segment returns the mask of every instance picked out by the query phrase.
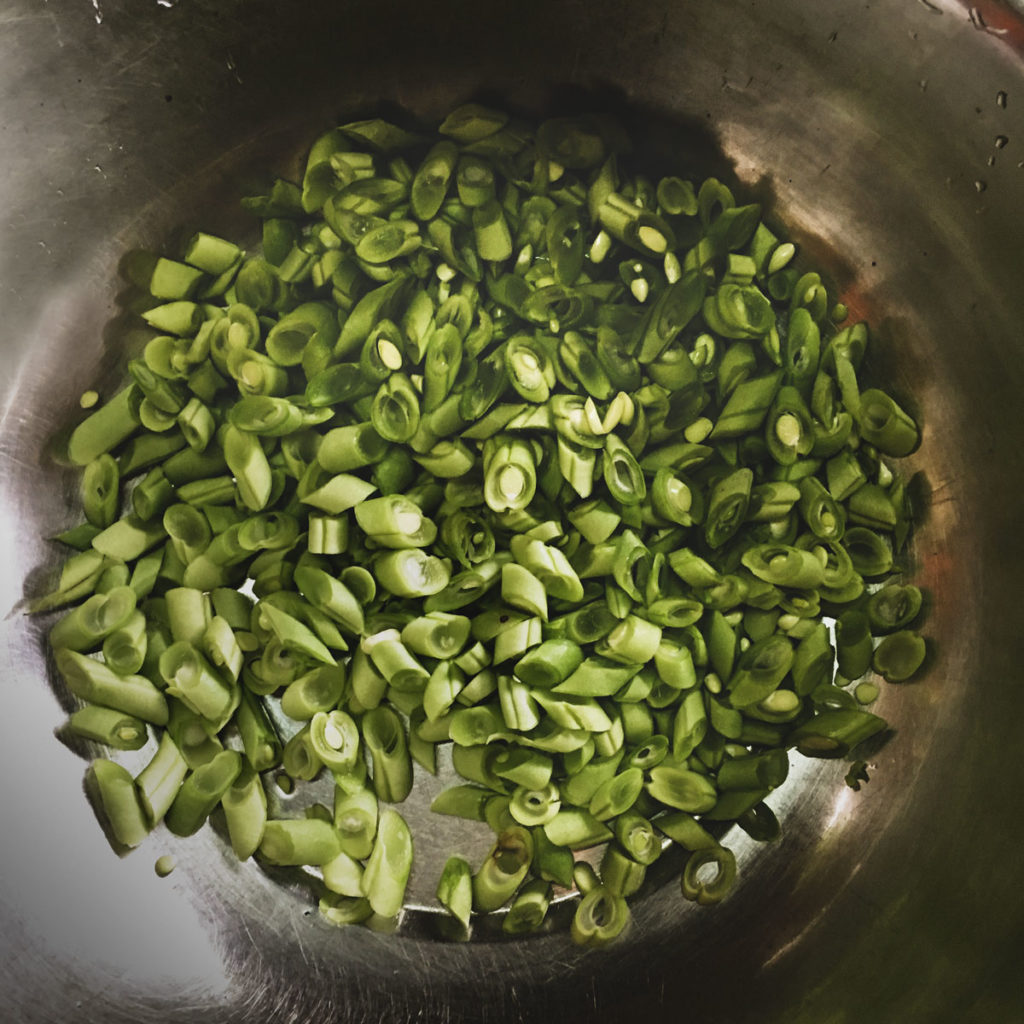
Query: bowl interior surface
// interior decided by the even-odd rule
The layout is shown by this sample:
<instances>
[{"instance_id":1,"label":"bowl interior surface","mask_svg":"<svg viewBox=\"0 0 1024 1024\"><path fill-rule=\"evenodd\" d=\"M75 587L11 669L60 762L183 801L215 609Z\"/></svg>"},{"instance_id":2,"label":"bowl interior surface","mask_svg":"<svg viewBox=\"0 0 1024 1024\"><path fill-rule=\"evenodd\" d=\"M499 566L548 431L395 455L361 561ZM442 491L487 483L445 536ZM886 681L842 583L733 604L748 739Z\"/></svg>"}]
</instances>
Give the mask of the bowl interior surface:
<instances>
[{"instance_id":1,"label":"bowl interior surface","mask_svg":"<svg viewBox=\"0 0 1024 1024\"><path fill-rule=\"evenodd\" d=\"M0 45L0 121L6 142L0 173L4 209L3 284L0 521L7 551L0 658L8 689L0 905L4 918L4 986L18 1021L408 1021L623 1020L677 1006L706 1023L1022 1019L1024 1010L1011 966L1024 945L1024 904L1017 866L1024 822L1008 804L1023 775L1015 751L1020 710L1019 533L1024 243L1024 75L1014 33L983 30L958 2L616 2L468 5L160 1L144 7L121 0L44 5L17 0ZM275 174L295 177L309 141L333 123L378 114L429 125L469 98L530 115L602 109L618 114L652 170L695 177L717 172L765 209L874 330L873 370L924 424L924 444L903 466L919 482L921 519L913 545L912 577L930 596L931 667L918 683L886 687L878 707L895 731L874 757L870 784L854 793L837 763L801 762L771 803L783 822L783 838L767 847L736 840L742 878L728 901L710 911L682 901L672 880L644 890L629 937L605 951L580 952L562 930L521 941L438 942L425 924L395 936L325 925L303 894L234 859L211 829L185 843L163 833L120 862L106 846L80 788L85 761L53 738L68 709L44 653L45 626L23 615L22 601L47 588L59 559L43 538L75 522L75 480L51 461L49 446L74 416L81 391L117 382L138 327L122 302L118 263L130 248L166 250L198 228L241 238L253 228L236 203ZM427 903L437 867L461 838L423 811L413 821L424 855L412 893ZM158 880L151 863L163 852L178 860L174 875ZM996 12L1019 30L1020 16L995 4Z\"/></svg>"}]
</instances>

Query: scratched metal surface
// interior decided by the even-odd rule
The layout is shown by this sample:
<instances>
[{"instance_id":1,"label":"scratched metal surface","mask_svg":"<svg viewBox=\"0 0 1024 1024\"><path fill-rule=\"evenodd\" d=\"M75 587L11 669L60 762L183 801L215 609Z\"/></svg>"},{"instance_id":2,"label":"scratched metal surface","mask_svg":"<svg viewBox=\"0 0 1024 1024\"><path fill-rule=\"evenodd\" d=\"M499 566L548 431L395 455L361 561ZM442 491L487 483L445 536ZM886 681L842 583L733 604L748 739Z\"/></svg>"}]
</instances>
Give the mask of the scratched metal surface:
<instances>
[{"instance_id":1,"label":"scratched metal surface","mask_svg":"<svg viewBox=\"0 0 1024 1024\"><path fill-rule=\"evenodd\" d=\"M1024 944L1024 899L1019 872L1024 817L1013 812L1023 775L1018 754L1022 633L1018 624L1024 369L1024 70L1000 18L1018 18L1009 4L977 8L950 0L557 2L506 5L182 0L7 0L0 18L0 394L0 497L3 723L0 847L0 983L7 1021L184 1024L188 1022L623 1021L678 1005L706 1024L1024 1021L1017 967ZM85 760L53 737L67 707L42 654L41 624L26 620L17 606L51 579L57 555L39 538L75 521L73 481L49 464L46 444L71 417L82 389L114 381L131 322L118 304L117 260L131 246L163 246L196 227L235 233L246 229L233 204L271 169L288 172L308 138L334 119L402 107L429 122L471 95L505 101L526 113L598 105L622 111L654 160L701 170L724 161L840 282L852 306L880 327L883 368L925 421L927 442L911 466L924 472L932 498L915 546L919 582L934 594L935 662L923 682L886 691L880 710L897 726L864 791L849 791L835 765L805 764L774 802L785 824L783 840L766 849L739 844L742 880L728 902L709 912L684 904L671 881L652 886L636 904L633 931L609 951L581 954L561 931L526 941L443 944L430 936L430 918L413 912L404 935L330 929L300 893L234 861L212 829L185 843L161 832L121 861L106 846L80 789ZM472 838L430 818L421 786L412 816L419 852L414 901L427 904L436 864ZM164 852L177 858L175 873L158 880L152 864Z\"/></svg>"}]
</instances>

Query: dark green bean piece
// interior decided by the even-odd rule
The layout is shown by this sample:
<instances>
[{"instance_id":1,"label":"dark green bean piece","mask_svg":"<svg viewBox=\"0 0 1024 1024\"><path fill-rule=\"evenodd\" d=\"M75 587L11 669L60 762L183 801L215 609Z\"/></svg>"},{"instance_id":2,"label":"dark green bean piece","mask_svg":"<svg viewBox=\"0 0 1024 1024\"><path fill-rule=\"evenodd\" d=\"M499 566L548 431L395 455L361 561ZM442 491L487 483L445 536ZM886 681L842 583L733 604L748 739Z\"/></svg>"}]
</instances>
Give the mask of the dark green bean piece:
<instances>
[{"instance_id":1,"label":"dark green bean piece","mask_svg":"<svg viewBox=\"0 0 1024 1024\"><path fill-rule=\"evenodd\" d=\"M644 322L639 335L635 358L642 364L650 364L660 357L698 312L704 300L705 286L703 277L691 273L684 276L662 292ZM697 370L688 358L681 363L685 373L677 382L677 387L683 387L697 381Z\"/></svg>"},{"instance_id":2,"label":"dark green bean piece","mask_svg":"<svg viewBox=\"0 0 1024 1024\"><path fill-rule=\"evenodd\" d=\"M837 617L835 629L837 664L839 673L848 680L857 679L867 671L871 664L873 649L870 624L866 615L859 610L853 609L844 612Z\"/></svg>"},{"instance_id":3,"label":"dark green bean piece","mask_svg":"<svg viewBox=\"0 0 1024 1024\"><path fill-rule=\"evenodd\" d=\"M713 488L708 503L703 530L708 543L712 548L719 548L736 533L746 516L753 480L753 472L746 467L734 471L717 482Z\"/></svg>"},{"instance_id":4,"label":"dark green bean piece","mask_svg":"<svg viewBox=\"0 0 1024 1024\"><path fill-rule=\"evenodd\" d=\"M717 420L710 436L712 440L722 440L741 436L759 428L771 407L782 380L782 372L775 372L767 375L746 380L736 386L729 396Z\"/></svg>"},{"instance_id":5,"label":"dark green bean piece","mask_svg":"<svg viewBox=\"0 0 1024 1024\"><path fill-rule=\"evenodd\" d=\"M885 720L867 712L850 708L844 709L824 710L788 734L787 742L806 756L833 758L846 757L856 745L886 729Z\"/></svg>"},{"instance_id":6,"label":"dark green bean piece","mask_svg":"<svg viewBox=\"0 0 1024 1024\"><path fill-rule=\"evenodd\" d=\"M901 629L886 635L876 649L872 661L872 668L890 682L902 682L912 677L924 662L927 652L925 640L913 630Z\"/></svg>"},{"instance_id":7,"label":"dark green bean piece","mask_svg":"<svg viewBox=\"0 0 1024 1024\"><path fill-rule=\"evenodd\" d=\"M544 241L555 278L560 284L571 285L581 273L583 262L583 231L578 212L574 206L568 204L557 207L545 224Z\"/></svg>"},{"instance_id":8,"label":"dark green bean piece","mask_svg":"<svg viewBox=\"0 0 1024 1024\"><path fill-rule=\"evenodd\" d=\"M820 357L820 329L808 310L802 306L792 310L787 328L783 358L788 380L800 389L806 388L813 379L817 371Z\"/></svg>"},{"instance_id":9,"label":"dark green bean piece","mask_svg":"<svg viewBox=\"0 0 1024 1024\"><path fill-rule=\"evenodd\" d=\"M913 623L920 611L923 599L921 591L916 586L891 583L884 586L869 597L864 609L873 633L877 635L892 633Z\"/></svg>"},{"instance_id":10,"label":"dark green bean piece","mask_svg":"<svg viewBox=\"0 0 1024 1024\"><path fill-rule=\"evenodd\" d=\"M374 392L373 381L365 376L358 362L340 362L327 367L312 375L308 382L305 393L306 400L313 408L331 406L354 400Z\"/></svg>"},{"instance_id":11,"label":"dark green bean piece","mask_svg":"<svg viewBox=\"0 0 1024 1024\"><path fill-rule=\"evenodd\" d=\"M832 496L818 478L809 476L799 482L800 497L800 511L808 527L814 535L826 540L839 540L842 536L845 528L846 514L842 506Z\"/></svg>"},{"instance_id":12,"label":"dark green bean piece","mask_svg":"<svg viewBox=\"0 0 1024 1024\"><path fill-rule=\"evenodd\" d=\"M834 655L828 636L828 631L824 623L817 623L809 634L799 641L794 654L791 670L795 692L801 696L807 696L823 682L830 681Z\"/></svg>"},{"instance_id":13,"label":"dark green bean piece","mask_svg":"<svg viewBox=\"0 0 1024 1024\"><path fill-rule=\"evenodd\" d=\"M282 744L264 703L258 695L243 688L240 693L240 699L235 714L234 721L242 742L243 751L248 762L255 771L264 772L280 763L282 755Z\"/></svg>"},{"instance_id":14,"label":"dark green bean piece","mask_svg":"<svg viewBox=\"0 0 1024 1024\"><path fill-rule=\"evenodd\" d=\"M630 921L630 914L626 900L606 886L600 884L583 896L576 910L571 927L571 933L575 943L590 948L598 948L607 944L620 935Z\"/></svg>"},{"instance_id":15,"label":"dark green bean piece","mask_svg":"<svg viewBox=\"0 0 1024 1024\"><path fill-rule=\"evenodd\" d=\"M867 528L858 526L846 529L841 544L851 559L854 570L861 576L874 577L884 576L892 569L893 559L891 548L878 534Z\"/></svg>"},{"instance_id":16,"label":"dark green bean piece","mask_svg":"<svg viewBox=\"0 0 1024 1024\"><path fill-rule=\"evenodd\" d=\"M742 653L737 662L736 670L728 682L729 697L733 706L743 708L763 700L778 687L793 664L795 655L791 642L782 634L775 634L753 644Z\"/></svg>"},{"instance_id":17,"label":"dark green bean piece","mask_svg":"<svg viewBox=\"0 0 1024 1024\"><path fill-rule=\"evenodd\" d=\"M860 396L860 408L856 416L862 438L884 453L894 457L908 456L917 446L919 441L918 427L912 418L888 395L877 389L867 389Z\"/></svg>"},{"instance_id":18,"label":"dark green bean piece","mask_svg":"<svg viewBox=\"0 0 1024 1024\"><path fill-rule=\"evenodd\" d=\"M774 789L783 783L788 775L789 763L785 750L775 749L764 753L733 758L727 758L720 767L716 775L716 783L721 790L731 790Z\"/></svg>"},{"instance_id":19,"label":"dark green bean piece","mask_svg":"<svg viewBox=\"0 0 1024 1024\"><path fill-rule=\"evenodd\" d=\"M726 848L717 845L711 848L697 850L692 853L685 866L681 878L681 888L684 897L701 905L709 905L719 902L724 898L735 883L736 873L736 865L735 856ZM716 873L710 880L706 879L706 865L715 865Z\"/></svg>"},{"instance_id":20,"label":"dark green bean piece","mask_svg":"<svg viewBox=\"0 0 1024 1024\"><path fill-rule=\"evenodd\" d=\"M605 483L613 499L621 505L637 505L643 501L647 493L646 483L639 466L629 449L615 434L609 434L605 443L603 459L603 471Z\"/></svg>"},{"instance_id":21,"label":"dark green bean piece","mask_svg":"<svg viewBox=\"0 0 1024 1024\"><path fill-rule=\"evenodd\" d=\"M865 483L849 496L846 506L850 522L877 530L892 531L897 523L897 510L885 489L876 484Z\"/></svg>"},{"instance_id":22,"label":"dark green bean piece","mask_svg":"<svg viewBox=\"0 0 1024 1024\"><path fill-rule=\"evenodd\" d=\"M458 149L451 141L443 140L434 145L427 154L416 173L411 186L410 199L413 211L420 220L429 221L436 215L445 198L450 179L454 171L458 156Z\"/></svg>"}]
</instances>

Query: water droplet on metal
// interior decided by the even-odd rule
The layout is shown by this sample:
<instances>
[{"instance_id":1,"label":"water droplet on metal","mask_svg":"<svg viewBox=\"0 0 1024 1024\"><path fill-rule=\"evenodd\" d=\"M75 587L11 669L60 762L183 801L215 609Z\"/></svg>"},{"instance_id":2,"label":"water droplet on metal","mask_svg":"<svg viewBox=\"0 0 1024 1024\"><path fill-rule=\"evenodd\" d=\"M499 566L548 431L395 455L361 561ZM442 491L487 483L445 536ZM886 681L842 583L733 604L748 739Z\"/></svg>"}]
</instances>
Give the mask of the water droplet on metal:
<instances>
[{"instance_id":1,"label":"water droplet on metal","mask_svg":"<svg viewBox=\"0 0 1024 1024\"><path fill-rule=\"evenodd\" d=\"M984 192L986 190L987 186L986 182L980 179L974 180L974 187L977 192L980 193Z\"/></svg>"},{"instance_id":2,"label":"water droplet on metal","mask_svg":"<svg viewBox=\"0 0 1024 1024\"><path fill-rule=\"evenodd\" d=\"M1002 149L1008 144L1009 140L1006 135L997 135L994 141L994 144L997 149Z\"/></svg>"},{"instance_id":3,"label":"water droplet on metal","mask_svg":"<svg viewBox=\"0 0 1024 1024\"><path fill-rule=\"evenodd\" d=\"M991 167L995 166L995 155L990 155L986 161L987 165Z\"/></svg>"},{"instance_id":4,"label":"water droplet on metal","mask_svg":"<svg viewBox=\"0 0 1024 1024\"><path fill-rule=\"evenodd\" d=\"M996 102L998 106L1005 109L1007 105L1008 96L1006 90L1000 90L996 96Z\"/></svg>"}]
</instances>

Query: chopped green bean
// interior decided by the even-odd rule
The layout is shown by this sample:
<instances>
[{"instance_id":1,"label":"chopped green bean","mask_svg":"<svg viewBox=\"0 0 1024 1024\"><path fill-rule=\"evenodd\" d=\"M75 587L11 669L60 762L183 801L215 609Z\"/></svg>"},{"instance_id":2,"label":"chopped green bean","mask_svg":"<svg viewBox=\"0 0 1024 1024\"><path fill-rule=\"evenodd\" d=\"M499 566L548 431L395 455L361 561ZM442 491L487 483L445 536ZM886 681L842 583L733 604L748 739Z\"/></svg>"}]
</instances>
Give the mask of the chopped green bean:
<instances>
[{"instance_id":1,"label":"chopped green bean","mask_svg":"<svg viewBox=\"0 0 1024 1024\"><path fill-rule=\"evenodd\" d=\"M162 821L176 798L189 769L189 763L169 732L165 732L162 736L156 752L135 780L141 806L151 827Z\"/></svg>"},{"instance_id":2,"label":"chopped green bean","mask_svg":"<svg viewBox=\"0 0 1024 1024\"><path fill-rule=\"evenodd\" d=\"M913 676L924 662L928 648L923 638L913 630L903 629L887 634L875 650L872 660L872 667L889 682L902 682Z\"/></svg>"},{"instance_id":3,"label":"chopped green bean","mask_svg":"<svg viewBox=\"0 0 1024 1024\"><path fill-rule=\"evenodd\" d=\"M879 694L875 682L842 689L871 669L894 683L917 675L929 648L914 628L924 600L914 585L891 582L914 521L906 483L888 462L915 451L922 437L915 418L870 379L867 325L837 326L846 311L829 284L721 181L635 173L622 131L604 116L553 117L534 127L478 104L464 104L429 137L377 119L332 128L313 143L302 175L242 204L261 221L261 251L200 231L176 254L133 257L127 270L156 302L142 317L157 333L126 366L130 383L72 429L65 453L80 472L81 525L58 535L76 551L34 612L70 606L49 632L59 672L85 707L72 715L71 732L116 749L138 749L152 724L158 752L136 781L101 759L89 777L115 841L134 846L165 813L171 830L190 835L220 802L237 857L322 870L324 917L336 924L395 917L403 906L413 850L404 821L378 804L407 798L415 762L434 773L444 743L464 784L444 789L434 809L491 825L500 839L479 872L453 857L437 894L465 938L473 914L511 903L503 928L514 935L544 927L553 883L581 891L571 935L586 946L607 943L628 923L627 904L667 837L689 850L682 893L701 904L720 900L735 879L735 860L700 823L735 822L759 840L778 831L763 797L787 779L789 748L809 756L843 756L887 725L859 707ZM334 778L335 814L313 808L305 820L270 820L261 773L282 766L287 781ZM600 876L571 853L603 843Z\"/></svg>"},{"instance_id":4,"label":"chopped green bean","mask_svg":"<svg viewBox=\"0 0 1024 1024\"><path fill-rule=\"evenodd\" d=\"M267 820L267 798L261 780L252 767L245 765L221 798L229 838L234 854L240 860L246 860L254 854L262 841Z\"/></svg>"},{"instance_id":5,"label":"chopped green bean","mask_svg":"<svg viewBox=\"0 0 1024 1024\"><path fill-rule=\"evenodd\" d=\"M333 824L312 818L297 819L267 820L258 850L270 863L281 865L321 865L329 863L342 851L341 840Z\"/></svg>"},{"instance_id":6,"label":"chopped green bean","mask_svg":"<svg viewBox=\"0 0 1024 1024\"><path fill-rule=\"evenodd\" d=\"M372 851L369 856L363 878L363 891L375 913L385 917L392 917L401 910L413 860L413 842L411 834L403 818L391 808L385 808L381 813L376 837Z\"/></svg>"},{"instance_id":7,"label":"chopped green bean","mask_svg":"<svg viewBox=\"0 0 1024 1024\"><path fill-rule=\"evenodd\" d=\"M102 757L93 761L87 771L85 785L98 814L115 841L123 847L134 847L140 844L150 832L150 826L144 815L135 783L130 773L120 765Z\"/></svg>"},{"instance_id":8,"label":"chopped green bean","mask_svg":"<svg viewBox=\"0 0 1024 1024\"><path fill-rule=\"evenodd\" d=\"M179 836L192 835L201 827L235 781L242 769L242 759L236 750L224 750L217 754L210 762L195 769L183 782L166 814L165 821L169 830Z\"/></svg>"},{"instance_id":9,"label":"chopped green bean","mask_svg":"<svg viewBox=\"0 0 1024 1024\"><path fill-rule=\"evenodd\" d=\"M133 716L111 709L95 705L86 705L71 714L68 725L72 732L89 740L120 750L138 750L144 745L148 737L145 723Z\"/></svg>"}]
</instances>

